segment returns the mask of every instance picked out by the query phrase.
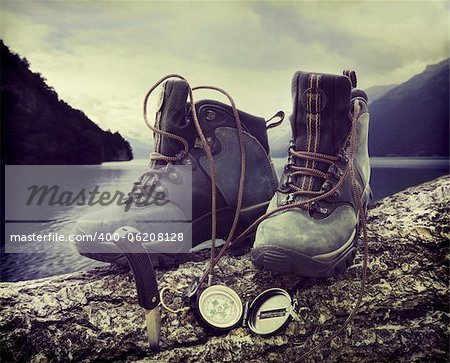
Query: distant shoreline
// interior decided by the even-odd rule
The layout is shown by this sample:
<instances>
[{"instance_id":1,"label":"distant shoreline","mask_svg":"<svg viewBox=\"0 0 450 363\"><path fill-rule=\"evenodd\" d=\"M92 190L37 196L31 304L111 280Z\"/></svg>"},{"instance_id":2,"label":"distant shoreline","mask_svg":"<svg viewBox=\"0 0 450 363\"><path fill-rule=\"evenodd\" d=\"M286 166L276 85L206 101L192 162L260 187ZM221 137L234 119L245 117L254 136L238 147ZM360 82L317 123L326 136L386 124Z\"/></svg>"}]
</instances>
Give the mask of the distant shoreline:
<instances>
[{"instance_id":1,"label":"distant shoreline","mask_svg":"<svg viewBox=\"0 0 450 363\"><path fill-rule=\"evenodd\" d=\"M371 157L370 159L372 168L416 168L449 169L449 159L445 157ZM105 162L101 164L101 167L110 168L110 167L127 168L140 167L145 166L149 163L149 159L135 159L128 161L123 161ZM286 157L272 157L275 167L281 168L286 161Z\"/></svg>"},{"instance_id":2,"label":"distant shoreline","mask_svg":"<svg viewBox=\"0 0 450 363\"><path fill-rule=\"evenodd\" d=\"M411 168L419 167L436 168L441 169L449 168L449 159L444 157L371 157L370 159L372 167L387 168L403 167L406 168L413 167Z\"/></svg>"},{"instance_id":3,"label":"distant shoreline","mask_svg":"<svg viewBox=\"0 0 450 363\"><path fill-rule=\"evenodd\" d=\"M370 160L372 168L421 168L444 169L449 169L449 159L444 157L371 157ZM286 158L273 158L274 165L277 167L284 165Z\"/></svg>"}]
</instances>

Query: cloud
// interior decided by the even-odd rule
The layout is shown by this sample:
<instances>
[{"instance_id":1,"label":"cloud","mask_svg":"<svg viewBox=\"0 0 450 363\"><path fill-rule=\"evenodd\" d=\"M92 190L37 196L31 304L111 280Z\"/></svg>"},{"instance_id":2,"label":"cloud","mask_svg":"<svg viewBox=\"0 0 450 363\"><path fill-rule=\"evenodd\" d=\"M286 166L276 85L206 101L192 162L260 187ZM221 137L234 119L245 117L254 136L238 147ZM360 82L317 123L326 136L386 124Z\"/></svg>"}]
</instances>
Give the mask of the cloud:
<instances>
[{"instance_id":1,"label":"cloud","mask_svg":"<svg viewBox=\"0 0 450 363\"><path fill-rule=\"evenodd\" d=\"M33 70L42 73L63 99L73 106L81 109L102 127L120 131L127 136L147 140L150 133L142 122L142 99L151 84L166 73L179 73L186 76L193 85L212 84L227 89L234 97L238 108L267 118L281 108L288 112L291 108L290 79L297 69L339 74L344 67L357 69L361 86L366 87L379 84L399 83L419 72L428 64L448 57L448 5L444 2L241 2L147 2L143 1L85 2L3 1L0 5L0 36L10 48L29 60ZM197 97L217 97L209 93L201 92ZM289 132L274 130L274 135Z\"/></svg>"},{"instance_id":2,"label":"cloud","mask_svg":"<svg viewBox=\"0 0 450 363\"><path fill-rule=\"evenodd\" d=\"M294 52L284 52L290 55L290 59L299 59L304 61L306 66L321 64L326 68L335 69L334 64L345 63L361 70L363 74L373 75L381 72L386 75L406 65L419 61L426 62L440 60L448 55L448 13L443 2L338 2L324 2L301 3L296 2L282 3L258 3L253 6L254 11L263 19L268 29L281 38L292 38L295 42Z\"/></svg>"}]
</instances>

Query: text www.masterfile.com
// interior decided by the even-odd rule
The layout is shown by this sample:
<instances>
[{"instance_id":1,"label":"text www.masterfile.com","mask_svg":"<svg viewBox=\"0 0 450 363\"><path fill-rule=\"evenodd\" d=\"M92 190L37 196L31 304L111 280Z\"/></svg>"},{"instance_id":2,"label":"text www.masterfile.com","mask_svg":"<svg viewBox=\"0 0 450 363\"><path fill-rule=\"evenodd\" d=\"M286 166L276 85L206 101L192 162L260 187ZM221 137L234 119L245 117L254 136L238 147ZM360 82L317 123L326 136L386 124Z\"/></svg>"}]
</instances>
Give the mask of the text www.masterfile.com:
<instances>
[{"instance_id":1,"label":"text www.masterfile.com","mask_svg":"<svg viewBox=\"0 0 450 363\"><path fill-rule=\"evenodd\" d=\"M48 233L14 234L10 234L10 242L14 242L18 243L23 242L67 242L65 241L74 242L83 242L98 241L103 242L124 240L142 242L148 242L165 241L170 242L183 241L185 237L183 232L176 233L174 232L157 233L149 232L151 233L143 232L122 234L113 232L114 233L97 232L90 234L72 234L66 235L54 232L50 232Z\"/></svg>"}]
</instances>

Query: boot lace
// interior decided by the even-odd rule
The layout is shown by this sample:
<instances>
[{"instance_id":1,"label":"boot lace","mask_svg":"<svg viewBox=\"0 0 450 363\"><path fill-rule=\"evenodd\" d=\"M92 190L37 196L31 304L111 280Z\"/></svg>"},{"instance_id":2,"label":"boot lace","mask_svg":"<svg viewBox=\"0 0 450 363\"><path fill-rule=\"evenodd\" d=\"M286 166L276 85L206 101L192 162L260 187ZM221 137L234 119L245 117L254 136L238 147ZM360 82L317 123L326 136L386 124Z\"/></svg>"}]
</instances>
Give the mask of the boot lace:
<instances>
[{"instance_id":1,"label":"boot lace","mask_svg":"<svg viewBox=\"0 0 450 363\"><path fill-rule=\"evenodd\" d=\"M336 156L329 155L315 152L297 151L291 146L288 151L289 155L288 162L284 168L289 172L286 186L295 191L290 194L292 200L296 198L294 197L303 195L310 196L315 196L323 194L326 190L323 189L319 191L308 190L299 186L292 182L292 177L301 176L308 176L312 179L313 177L322 179L324 182L329 180L339 172L335 169L331 168L340 158ZM312 167L304 166L305 167L296 166L292 161L296 159L302 159L306 160L306 166L310 160L312 163ZM316 162L322 162L328 164L330 167L326 173L314 167ZM302 208L310 208L311 204L308 204L299 206Z\"/></svg>"},{"instance_id":2,"label":"boot lace","mask_svg":"<svg viewBox=\"0 0 450 363\"><path fill-rule=\"evenodd\" d=\"M242 204L245 176L246 163L242 124L234 100L227 92L220 88L212 86L200 86L192 88L188 84L188 96L191 106L190 108L191 114L196 131L208 160L211 176L211 230L211 243L212 243L210 263L206 274L211 282L214 271L216 252L217 216L216 179L217 180L215 163L212 155L210 146L203 132L196 112L193 91L202 89L207 90L213 90L223 94L229 100L236 125L240 151L240 174L237 201L234 217L231 228L225 241L224 248L229 246L235 233L239 220ZM189 145L186 139L178 135L170 133L160 129L158 119L154 126L149 122L147 106L149 98L152 93L161 83L170 78L176 78L187 81L182 76L175 74L171 74L162 78L151 87L144 98L143 112L144 116L144 120L146 124L156 137L155 149L151 154L149 168L141 177L139 186L139 190L145 190L149 187L145 185L150 181L158 181L157 175L166 172L166 170L159 171L155 166L155 161L166 161L168 168L173 163L187 157L189 150ZM170 156L160 153L160 143L161 137L166 137L177 141L182 144L183 148L176 156Z\"/></svg>"},{"instance_id":3,"label":"boot lace","mask_svg":"<svg viewBox=\"0 0 450 363\"><path fill-rule=\"evenodd\" d=\"M344 142L343 145L349 144L349 155L343 157L348 160L347 165L343 171L341 176L336 183L330 190L322 192L312 192L299 189L294 192L298 195L309 195L309 199L294 201L278 207L260 217L236 238L220 250L216 257L212 262L214 266L228 250L236 245L240 242L264 220L281 211L297 208L301 208L306 209L313 204L321 200L328 198L338 191L343 184L347 176L350 176L353 194L358 212L359 220L363 235L363 264L361 274L361 283L356 301L352 310L344 322L336 331L316 345L300 356L296 362L302 361L328 344L336 337L350 324L360 307L366 290L368 269L368 237L367 224L364 206L362 202L356 180L356 173L354 163L354 158L357 142L357 128L358 118L361 107L357 98L353 103L353 111L350 116L351 120L351 129ZM315 153L297 151L290 149L290 154L294 157L298 157L310 160L323 161L329 163L333 163L338 157ZM294 172L304 175L308 175L318 177L325 179L329 177L327 174L315 169L303 167L295 167ZM205 280L206 276L205 274L200 281L199 286ZM299 187L292 185L294 189Z\"/></svg>"}]
</instances>

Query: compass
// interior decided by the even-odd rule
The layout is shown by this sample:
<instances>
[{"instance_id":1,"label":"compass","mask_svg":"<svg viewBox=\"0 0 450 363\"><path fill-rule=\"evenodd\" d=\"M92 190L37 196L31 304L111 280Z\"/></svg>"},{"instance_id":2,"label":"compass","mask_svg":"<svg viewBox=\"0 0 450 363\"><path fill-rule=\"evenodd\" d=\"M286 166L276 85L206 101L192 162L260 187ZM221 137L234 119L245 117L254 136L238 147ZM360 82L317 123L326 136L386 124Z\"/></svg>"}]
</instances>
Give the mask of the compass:
<instances>
[{"instance_id":1,"label":"compass","mask_svg":"<svg viewBox=\"0 0 450 363\"><path fill-rule=\"evenodd\" d=\"M227 331L239 325L246 326L255 333L259 335L270 335L280 330L292 318L299 320L295 310L297 302L293 300L287 291L279 288L275 288L267 289L256 297L253 301L243 304L240 298L235 291L228 287L220 285L212 285L205 289L197 298L194 310L208 327L216 331Z\"/></svg>"},{"instance_id":2,"label":"compass","mask_svg":"<svg viewBox=\"0 0 450 363\"><path fill-rule=\"evenodd\" d=\"M240 321L243 314L243 305L241 300L237 294L231 289L225 286L219 285L212 285L204 290L200 295L198 299L198 311L203 321L213 328L219 330L232 328Z\"/></svg>"}]
</instances>

